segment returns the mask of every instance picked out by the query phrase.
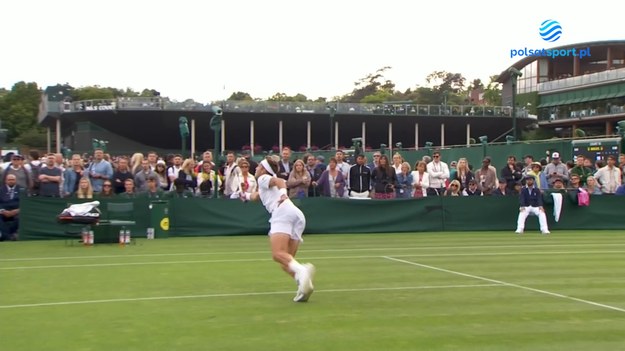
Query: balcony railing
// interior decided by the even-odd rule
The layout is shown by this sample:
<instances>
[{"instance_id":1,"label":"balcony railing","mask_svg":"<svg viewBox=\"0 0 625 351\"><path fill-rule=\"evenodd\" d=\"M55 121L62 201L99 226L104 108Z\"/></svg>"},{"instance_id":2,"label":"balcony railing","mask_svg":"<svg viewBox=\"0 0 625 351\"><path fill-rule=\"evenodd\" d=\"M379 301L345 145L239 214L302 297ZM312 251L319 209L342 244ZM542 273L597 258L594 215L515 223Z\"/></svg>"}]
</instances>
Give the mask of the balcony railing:
<instances>
[{"instance_id":1,"label":"balcony railing","mask_svg":"<svg viewBox=\"0 0 625 351\"><path fill-rule=\"evenodd\" d=\"M483 117L511 117L513 108L505 106L451 105L425 105L406 103L386 103L374 104L326 102L290 102L268 101L224 101L213 104L223 107L224 112L275 113L329 114L333 109L335 114L365 114L431 116L460 116ZM132 97L134 98L126 98L91 100L58 103L49 101L47 105L48 112L57 112L64 113L88 111L124 110L168 110L172 111L201 110L210 111L212 105L197 103L192 101L182 102L172 102L159 97L149 98ZM526 112L519 110L516 116L521 118L530 117Z\"/></svg>"},{"instance_id":2,"label":"balcony railing","mask_svg":"<svg viewBox=\"0 0 625 351\"><path fill-rule=\"evenodd\" d=\"M571 89L584 86L589 86L608 83L625 79L625 68L620 68L594 73L586 74L579 76L561 79L540 83L538 85L539 94L549 93L554 91Z\"/></svg>"}]
</instances>

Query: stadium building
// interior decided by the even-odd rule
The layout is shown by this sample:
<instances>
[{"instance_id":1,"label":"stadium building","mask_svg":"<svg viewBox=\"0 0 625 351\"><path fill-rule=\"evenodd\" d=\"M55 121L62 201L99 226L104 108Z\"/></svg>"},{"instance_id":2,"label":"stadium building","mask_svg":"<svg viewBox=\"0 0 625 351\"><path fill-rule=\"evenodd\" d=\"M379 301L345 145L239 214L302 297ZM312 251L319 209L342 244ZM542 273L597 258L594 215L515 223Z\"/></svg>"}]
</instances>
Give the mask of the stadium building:
<instances>
[{"instance_id":1,"label":"stadium building","mask_svg":"<svg viewBox=\"0 0 625 351\"><path fill-rule=\"evenodd\" d=\"M502 95L503 105L512 106L513 101L518 109L525 109L537 114L539 127L553 129L559 137L579 137L589 135L615 135L617 122L625 118L625 40L616 40L579 43L552 48L551 52L565 53L584 52L584 55L559 55L555 57L543 56L527 56L500 74L498 81L503 84Z\"/></svg>"}]
</instances>

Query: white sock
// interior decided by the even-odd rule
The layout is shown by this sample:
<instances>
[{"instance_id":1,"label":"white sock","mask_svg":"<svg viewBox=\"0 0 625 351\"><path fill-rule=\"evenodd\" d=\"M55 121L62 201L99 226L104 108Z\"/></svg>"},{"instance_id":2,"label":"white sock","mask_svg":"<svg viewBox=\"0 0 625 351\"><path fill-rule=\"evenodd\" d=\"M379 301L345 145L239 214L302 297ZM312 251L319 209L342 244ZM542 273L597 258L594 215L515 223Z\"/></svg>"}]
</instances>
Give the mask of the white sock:
<instances>
[{"instance_id":1,"label":"white sock","mask_svg":"<svg viewBox=\"0 0 625 351\"><path fill-rule=\"evenodd\" d=\"M296 277L297 277L298 274L305 269L303 265L302 265L294 259L293 259L289 262L288 266L291 271L294 272Z\"/></svg>"}]
</instances>

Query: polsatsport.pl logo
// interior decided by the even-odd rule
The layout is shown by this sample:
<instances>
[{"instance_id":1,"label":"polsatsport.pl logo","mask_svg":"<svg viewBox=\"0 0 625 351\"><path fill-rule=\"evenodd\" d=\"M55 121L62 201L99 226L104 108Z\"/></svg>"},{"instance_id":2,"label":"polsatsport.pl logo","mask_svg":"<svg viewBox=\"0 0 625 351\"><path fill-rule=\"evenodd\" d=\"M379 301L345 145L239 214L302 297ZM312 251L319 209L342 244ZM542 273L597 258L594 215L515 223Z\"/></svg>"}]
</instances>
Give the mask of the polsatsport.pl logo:
<instances>
[{"instance_id":1,"label":"polsatsport.pl logo","mask_svg":"<svg viewBox=\"0 0 625 351\"><path fill-rule=\"evenodd\" d=\"M525 48L511 49L510 52L510 58L519 57L535 56L540 57L548 57L552 58L559 57L579 57L580 59L591 56L590 48L552 49L539 48L531 49ZM542 39L549 42L555 42L561 37L563 30L559 22L555 20L548 19L542 22L539 27L539 34Z\"/></svg>"}]
</instances>

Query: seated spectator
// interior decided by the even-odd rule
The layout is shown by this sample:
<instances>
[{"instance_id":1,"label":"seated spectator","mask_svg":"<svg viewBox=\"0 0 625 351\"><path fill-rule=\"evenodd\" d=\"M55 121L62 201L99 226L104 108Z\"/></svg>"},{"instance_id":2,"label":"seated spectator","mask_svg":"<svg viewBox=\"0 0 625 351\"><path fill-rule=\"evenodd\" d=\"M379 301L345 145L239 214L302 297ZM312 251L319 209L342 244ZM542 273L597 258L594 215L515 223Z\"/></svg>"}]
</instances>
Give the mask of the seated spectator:
<instances>
[{"instance_id":1,"label":"seated spectator","mask_svg":"<svg viewBox=\"0 0 625 351\"><path fill-rule=\"evenodd\" d=\"M172 191L168 192L168 197L173 198L190 198L194 197L194 195L190 190L186 188L185 184L185 180L178 178L176 180L175 178L173 185L174 185L174 189Z\"/></svg>"},{"instance_id":2,"label":"seated spectator","mask_svg":"<svg viewBox=\"0 0 625 351\"><path fill-rule=\"evenodd\" d=\"M450 178L451 180L455 179L459 181L461 190L463 190L468 187L469 182L475 178L473 172L469 168L468 162L466 158L460 158L457 163L454 175Z\"/></svg>"},{"instance_id":3,"label":"seated spectator","mask_svg":"<svg viewBox=\"0 0 625 351\"><path fill-rule=\"evenodd\" d=\"M293 163L293 168L288 176L287 184L288 190L288 194L290 198L301 198L308 197L308 189L311 183L311 178L309 172L305 169L305 165L303 161L299 159Z\"/></svg>"},{"instance_id":4,"label":"seated spectator","mask_svg":"<svg viewBox=\"0 0 625 351\"><path fill-rule=\"evenodd\" d=\"M615 195L621 196L625 196L625 184L621 184L616 190L614 194Z\"/></svg>"},{"instance_id":5,"label":"seated spectator","mask_svg":"<svg viewBox=\"0 0 625 351\"><path fill-rule=\"evenodd\" d=\"M413 178L410 165L408 162L403 162L401 166L401 172L397 174L396 198L411 198L413 194Z\"/></svg>"},{"instance_id":6,"label":"seated spectator","mask_svg":"<svg viewBox=\"0 0 625 351\"><path fill-rule=\"evenodd\" d=\"M16 176L13 174L8 174L5 179L5 184L0 187L0 241L14 241L18 239L19 219L20 208L19 210L20 194L24 193L25 189L18 185Z\"/></svg>"},{"instance_id":7,"label":"seated spectator","mask_svg":"<svg viewBox=\"0 0 625 351\"><path fill-rule=\"evenodd\" d=\"M597 184L595 179L594 176L590 175L586 178L586 186L584 187L590 195L602 195L602 192L600 188Z\"/></svg>"},{"instance_id":8,"label":"seated spectator","mask_svg":"<svg viewBox=\"0 0 625 351\"><path fill-rule=\"evenodd\" d=\"M505 178L501 178L499 181L497 189L493 191L491 195L496 196L505 196L516 195L514 192L507 189L507 183Z\"/></svg>"},{"instance_id":9,"label":"seated spectator","mask_svg":"<svg viewBox=\"0 0 625 351\"><path fill-rule=\"evenodd\" d=\"M555 178L554 181L552 189L557 190L564 190L566 189L563 182L562 178Z\"/></svg>"},{"instance_id":10,"label":"seated spectator","mask_svg":"<svg viewBox=\"0 0 625 351\"><path fill-rule=\"evenodd\" d=\"M569 182L568 189L575 190L581 188L581 180L579 175L575 173L571 173L569 177Z\"/></svg>"},{"instance_id":11,"label":"seated spectator","mask_svg":"<svg viewBox=\"0 0 625 351\"><path fill-rule=\"evenodd\" d=\"M478 188L478 187L477 183L475 179L473 179L468 182L468 187L463 190L462 193L463 196L483 196L483 193Z\"/></svg>"},{"instance_id":12,"label":"seated spectator","mask_svg":"<svg viewBox=\"0 0 625 351\"><path fill-rule=\"evenodd\" d=\"M444 192L444 196L461 196L462 194L460 191L460 183L459 181L454 179L450 183L448 187Z\"/></svg>"},{"instance_id":13,"label":"seated spectator","mask_svg":"<svg viewBox=\"0 0 625 351\"><path fill-rule=\"evenodd\" d=\"M151 199L157 199L164 198L166 193L159 185L158 177L154 175L150 175L147 179L147 188L145 192L140 193L140 196L144 196Z\"/></svg>"},{"instance_id":14,"label":"seated spectator","mask_svg":"<svg viewBox=\"0 0 625 351\"><path fill-rule=\"evenodd\" d=\"M87 176L82 176L84 177L80 178L78 188L75 193L77 199L92 199L93 197L93 188L91 184L90 178Z\"/></svg>"},{"instance_id":15,"label":"seated spectator","mask_svg":"<svg viewBox=\"0 0 625 351\"><path fill-rule=\"evenodd\" d=\"M105 180L102 185L102 189L101 192L96 194L96 198L112 198L116 196L112 186L112 182L109 180Z\"/></svg>"},{"instance_id":16,"label":"seated spectator","mask_svg":"<svg viewBox=\"0 0 625 351\"><path fill-rule=\"evenodd\" d=\"M135 189L135 185L134 180L129 178L124 181L124 187L125 191L122 193L118 194L119 197L128 199L135 198L137 197L137 193Z\"/></svg>"}]
</instances>

